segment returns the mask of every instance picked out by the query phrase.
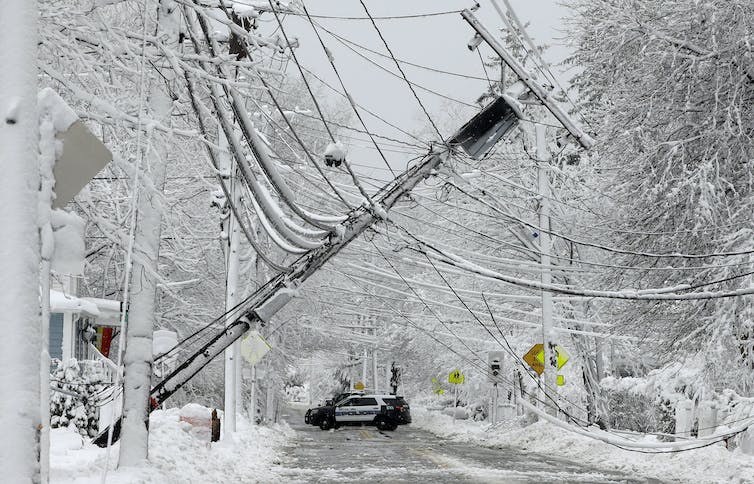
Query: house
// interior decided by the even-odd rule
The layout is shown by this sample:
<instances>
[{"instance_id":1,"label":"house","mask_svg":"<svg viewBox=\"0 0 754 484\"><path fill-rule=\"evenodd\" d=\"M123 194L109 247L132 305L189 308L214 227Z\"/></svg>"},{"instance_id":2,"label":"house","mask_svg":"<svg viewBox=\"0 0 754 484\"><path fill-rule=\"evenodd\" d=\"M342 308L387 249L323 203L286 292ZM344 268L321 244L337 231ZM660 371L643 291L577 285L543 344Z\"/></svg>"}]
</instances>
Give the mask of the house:
<instances>
[{"instance_id":1,"label":"house","mask_svg":"<svg viewBox=\"0 0 754 484\"><path fill-rule=\"evenodd\" d=\"M118 301L98 298L78 297L53 288L50 295L49 352L51 359L66 360L73 358L80 360L93 360L107 358L114 360L113 356L117 350L117 338L121 315L122 303Z\"/></svg>"}]
</instances>

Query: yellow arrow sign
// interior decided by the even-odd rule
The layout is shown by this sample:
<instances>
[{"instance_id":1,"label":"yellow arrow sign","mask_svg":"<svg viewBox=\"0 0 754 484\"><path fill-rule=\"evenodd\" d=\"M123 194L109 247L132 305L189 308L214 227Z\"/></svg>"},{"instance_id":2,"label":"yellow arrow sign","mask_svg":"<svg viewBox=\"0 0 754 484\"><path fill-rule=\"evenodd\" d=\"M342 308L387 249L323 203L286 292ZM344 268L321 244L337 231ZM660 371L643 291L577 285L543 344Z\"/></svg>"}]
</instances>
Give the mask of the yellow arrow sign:
<instances>
[{"instance_id":1,"label":"yellow arrow sign","mask_svg":"<svg viewBox=\"0 0 754 484\"><path fill-rule=\"evenodd\" d=\"M556 344L555 349L557 356L557 368L560 369L570 360L570 356L565 349ZM536 358L540 364L544 365L544 347L536 354Z\"/></svg>"},{"instance_id":2,"label":"yellow arrow sign","mask_svg":"<svg viewBox=\"0 0 754 484\"><path fill-rule=\"evenodd\" d=\"M541 375L544 371L544 348L543 344L539 343L532 346L532 348L524 355L523 359L536 373ZM565 349L558 345L556 345L555 349L558 361L558 369L562 368L569 360L570 356Z\"/></svg>"}]
</instances>

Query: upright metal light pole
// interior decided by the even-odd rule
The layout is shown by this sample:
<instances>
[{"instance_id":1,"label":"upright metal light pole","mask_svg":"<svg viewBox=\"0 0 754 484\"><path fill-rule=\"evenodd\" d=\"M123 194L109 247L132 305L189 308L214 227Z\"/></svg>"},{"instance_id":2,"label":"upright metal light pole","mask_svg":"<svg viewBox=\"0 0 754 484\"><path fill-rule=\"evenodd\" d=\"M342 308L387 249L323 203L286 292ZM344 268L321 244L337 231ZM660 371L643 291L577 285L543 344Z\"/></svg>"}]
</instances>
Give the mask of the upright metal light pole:
<instances>
[{"instance_id":1,"label":"upright metal light pole","mask_svg":"<svg viewBox=\"0 0 754 484\"><path fill-rule=\"evenodd\" d=\"M236 341L224 351L224 421L225 437L230 438L231 433L236 431L237 387L239 383L236 377L236 367L240 356L239 346L240 342ZM228 217L222 225L227 238L226 257L226 312L234 307L238 301L239 245L239 237L238 224L233 214L229 209ZM228 143L221 129L219 135L219 144L222 152L220 169L225 171L231 181L230 193L234 200L228 200L228 204L237 202L237 190L232 161L231 157L226 154ZM229 318L227 324L233 323L233 319Z\"/></svg>"},{"instance_id":2,"label":"upright metal light pole","mask_svg":"<svg viewBox=\"0 0 754 484\"><path fill-rule=\"evenodd\" d=\"M522 64L509 52L496 39L478 20L469 9L461 10L461 15L477 33L496 53L561 124L580 144L585 149L590 149L594 143L592 137L579 127L575 121L563 110L544 87L538 83ZM542 272L541 281L547 286L551 281L551 261L552 245L549 233L549 209L550 189L548 177L549 169L549 159L546 142L546 126L537 123L536 133L538 176L538 190L540 197L539 217L540 235L540 248ZM553 312L551 293L542 290L542 324L545 367L543 377L546 408L557 414L557 354L555 347L552 318ZM493 5L507 25L507 20L497 4L492 0Z\"/></svg>"},{"instance_id":3,"label":"upright metal light pole","mask_svg":"<svg viewBox=\"0 0 754 484\"><path fill-rule=\"evenodd\" d=\"M552 246L550 234L550 212L549 155L547 151L546 134L546 126L538 123L535 127L536 136L539 204L539 239L540 245L541 279L542 284L546 286L551 284L551 260ZM557 372L557 355L555 349L553 322L553 310L552 293L543 289L541 293L542 317L542 329L544 353L544 371L542 375L543 379L545 396L544 401L546 408L556 414L557 388L556 384Z\"/></svg>"},{"instance_id":4,"label":"upright metal light pole","mask_svg":"<svg viewBox=\"0 0 754 484\"><path fill-rule=\"evenodd\" d=\"M3 433L0 443L0 466L3 482L40 482L40 360L41 344L39 288L40 240L37 218L39 181L38 150L38 119L36 109L37 87L37 28L38 6L36 0L5 0L0 5L0 127L0 165L3 171L0 181L0 274L0 325L3 331L0 340L0 386L3 396L0 400L0 427Z\"/></svg>"}]
</instances>

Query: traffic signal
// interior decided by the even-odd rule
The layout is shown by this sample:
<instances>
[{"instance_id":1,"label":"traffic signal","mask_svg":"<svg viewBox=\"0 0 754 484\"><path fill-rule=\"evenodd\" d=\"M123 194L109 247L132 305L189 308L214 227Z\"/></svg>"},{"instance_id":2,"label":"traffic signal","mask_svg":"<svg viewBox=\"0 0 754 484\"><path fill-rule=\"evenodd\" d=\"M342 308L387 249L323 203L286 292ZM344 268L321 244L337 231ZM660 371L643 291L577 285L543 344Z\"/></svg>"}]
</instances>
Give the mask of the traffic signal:
<instances>
[{"instance_id":1,"label":"traffic signal","mask_svg":"<svg viewBox=\"0 0 754 484\"><path fill-rule=\"evenodd\" d=\"M501 363L499 358L494 358L490 363L490 368L493 376L498 376L500 372L501 368Z\"/></svg>"},{"instance_id":2,"label":"traffic signal","mask_svg":"<svg viewBox=\"0 0 754 484\"><path fill-rule=\"evenodd\" d=\"M492 351L488 353L488 357L489 379L493 384L497 383L498 379L502 376L504 356L504 353L500 351Z\"/></svg>"}]
</instances>

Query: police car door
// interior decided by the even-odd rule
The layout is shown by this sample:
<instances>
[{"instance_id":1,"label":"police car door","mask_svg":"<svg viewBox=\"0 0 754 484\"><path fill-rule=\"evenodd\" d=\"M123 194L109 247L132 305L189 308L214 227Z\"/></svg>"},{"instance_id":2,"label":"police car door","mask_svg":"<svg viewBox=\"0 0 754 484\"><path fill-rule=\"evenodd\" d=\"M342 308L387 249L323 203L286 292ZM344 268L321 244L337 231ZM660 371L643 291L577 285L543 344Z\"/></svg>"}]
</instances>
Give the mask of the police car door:
<instances>
[{"instance_id":1,"label":"police car door","mask_svg":"<svg viewBox=\"0 0 754 484\"><path fill-rule=\"evenodd\" d=\"M371 422L380 411L380 407L376 399L372 397L360 397L357 402L355 402L354 407L357 411L356 412L355 421L364 422Z\"/></svg>"},{"instance_id":2,"label":"police car door","mask_svg":"<svg viewBox=\"0 0 754 484\"><path fill-rule=\"evenodd\" d=\"M337 422L347 422L355 420L356 409L354 405L358 399L357 397L350 397L337 404L335 408L335 418Z\"/></svg>"}]
</instances>

